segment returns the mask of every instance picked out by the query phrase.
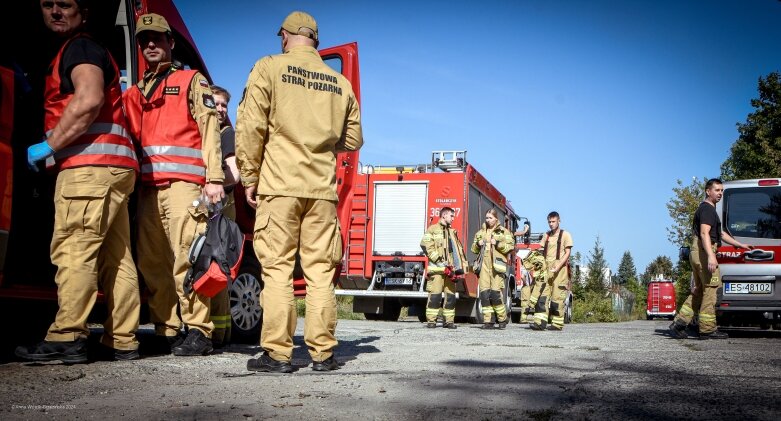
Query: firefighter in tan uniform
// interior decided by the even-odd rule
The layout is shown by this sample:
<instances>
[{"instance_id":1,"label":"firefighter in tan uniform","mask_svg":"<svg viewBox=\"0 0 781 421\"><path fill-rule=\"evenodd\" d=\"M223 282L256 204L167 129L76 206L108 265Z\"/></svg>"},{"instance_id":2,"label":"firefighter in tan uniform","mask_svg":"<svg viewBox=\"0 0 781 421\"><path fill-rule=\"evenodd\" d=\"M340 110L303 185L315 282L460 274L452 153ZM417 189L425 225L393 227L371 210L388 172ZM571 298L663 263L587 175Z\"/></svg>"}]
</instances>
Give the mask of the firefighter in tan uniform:
<instances>
[{"instance_id":1,"label":"firefighter in tan uniform","mask_svg":"<svg viewBox=\"0 0 781 421\"><path fill-rule=\"evenodd\" d=\"M479 298L482 305L483 323L482 329L494 329L494 324L492 320L495 313L498 327L503 330L508 323L507 310L503 299L506 295L505 284L508 262L508 253L514 249L515 243L513 234L498 223L498 212L494 209L490 209L485 216L485 222L482 229L476 233L471 246L471 252L478 254L478 266L474 268L479 271Z\"/></svg>"},{"instance_id":2,"label":"firefighter in tan uniform","mask_svg":"<svg viewBox=\"0 0 781 421\"><path fill-rule=\"evenodd\" d=\"M457 233L451 226L455 216L455 210L449 207L441 208L439 221L428 228L420 243L428 259L427 271L428 277L426 288L429 294L426 309L427 328L436 328L436 320L441 307L445 322L443 327L453 329L458 327L454 324L456 300L454 279L458 276L463 275L466 259L462 244L458 237Z\"/></svg>"},{"instance_id":3,"label":"firefighter in tan uniform","mask_svg":"<svg viewBox=\"0 0 781 421\"><path fill-rule=\"evenodd\" d=\"M530 273L531 280L528 303L524 313L528 315L526 321L533 324L534 320L533 314L537 303L541 296L546 296L545 301L550 294L549 291L547 271L545 259L539 250L532 250L523 260L523 266Z\"/></svg>"},{"instance_id":4,"label":"firefighter in tan uniform","mask_svg":"<svg viewBox=\"0 0 781 421\"><path fill-rule=\"evenodd\" d=\"M149 300L150 313L157 335L164 337L175 356L205 355L212 352L209 298L195 292L185 293L184 280L189 266L188 255L192 240L205 230L208 215L204 213L205 206L193 206L200 197L211 203L218 203L224 196L222 162L219 127L210 85L200 71L179 69L172 61L172 50L175 45L169 25L162 16L153 13L140 16L136 26L137 39L147 64L143 79L125 92L125 106L131 132L139 142L142 150L141 169L142 186L138 206L138 231L137 254L138 266L151 293ZM179 336L182 323L188 328L187 338ZM181 318L177 314L177 304Z\"/></svg>"},{"instance_id":5,"label":"firefighter in tan uniform","mask_svg":"<svg viewBox=\"0 0 781 421\"><path fill-rule=\"evenodd\" d=\"M86 322L101 287L106 297L109 313L100 342L114 352L111 358L125 360L139 358L136 332L139 322L140 299L137 275L131 252L128 207L128 199L134 188L138 163L131 140L128 136L123 111L118 67L108 50L81 31L89 10L81 1L64 0L55 2L41 2L44 24L64 41L52 63L45 85L44 140L28 148L28 164L37 171L37 163L46 159L47 167L57 172L54 200L55 219L51 245L51 262L57 266L56 281L59 309L44 341L35 346L16 348L16 356L35 361L61 360L66 363L87 363L87 339L89 332Z\"/></svg>"},{"instance_id":6,"label":"firefighter in tan uniform","mask_svg":"<svg viewBox=\"0 0 781 421\"><path fill-rule=\"evenodd\" d=\"M555 211L548 214L548 222L550 230L543 235L541 242L543 246L542 253L545 258L546 272L546 283L545 288L540 288L535 305L534 321L529 326L535 330L545 330L549 318L551 323L550 330L562 330L564 326L564 318L565 302L569 288L569 274L568 261L573 243L570 233L559 228L560 220L559 214Z\"/></svg>"},{"instance_id":7,"label":"firefighter in tan uniform","mask_svg":"<svg viewBox=\"0 0 781 421\"><path fill-rule=\"evenodd\" d=\"M521 313L519 319L520 323L527 323L531 318L531 308L530 301L534 284L534 280L532 276L526 277L524 276L522 280L523 284L521 285L520 296L520 301ZM514 237L522 239L519 241L524 241L527 234L529 233L530 227L529 221L528 220L524 222L524 229L514 233Z\"/></svg>"},{"instance_id":8,"label":"firefighter in tan uniform","mask_svg":"<svg viewBox=\"0 0 781 421\"><path fill-rule=\"evenodd\" d=\"M277 34L281 36L283 54L264 57L257 62L250 73L237 113L236 156L248 203L256 209L254 249L261 264L264 287L260 297L263 308L261 339L262 355L247 362L248 371L292 372L293 337L297 322L293 283L294 264L298 253L307 287L304 339L316 371L337 370L335 329L337 324L334 285L335 270L342 257L342 240L336 210L336 152L358 150L363 144L358 101L348 80L325 64L318 54L318 28L313 16L297 11L287 16Z\"/></svg>"},{"instance_id":9,"label":"firefighter in tan uniform","mask_svg":"<svg viewBox=\"0 0 781 421\"><path fill-rule=\"evenodd\" d=\"M754 247L739 242L721 229L721 222L715 207L723 195L723 183L718 179L711 179L706 182L706 198L699 206L695 213L693 220L693 235L691 249L689 257L694 280L694 288L680 309L669 329L673 337L680 339L687 338L686 327L692 320L695 314L695 310L699 311L699 339L728 339L728 334L717 330L716 309L717 291L722 285L718 264L715 253L722 241L738 248L750 249Z\"/></svg>"}]
</instances>

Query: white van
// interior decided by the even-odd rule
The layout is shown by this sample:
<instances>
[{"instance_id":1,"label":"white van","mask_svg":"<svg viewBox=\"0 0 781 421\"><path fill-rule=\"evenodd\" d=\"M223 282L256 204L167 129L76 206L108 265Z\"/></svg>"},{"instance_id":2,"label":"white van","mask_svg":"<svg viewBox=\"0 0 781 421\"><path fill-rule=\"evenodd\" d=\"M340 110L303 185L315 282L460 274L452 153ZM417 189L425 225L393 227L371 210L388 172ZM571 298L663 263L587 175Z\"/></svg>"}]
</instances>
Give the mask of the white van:
<instances>
[{"instance_id":1,"label":"white van","mask_svg":"<svg viewBox=\"0 0 781 421\"><path fill-rule=\"evenodd\" d=\"M738 180L724 183L724 196L716 207L724 230L740 242L754 246L754 250L749 251L725 245L718 249L717 254L723 285L718 295L717 310L718 325L725 326L757 325L766 329L772 325L774 329L781 329L781 178Z\"/></svg>"}]
</instances>

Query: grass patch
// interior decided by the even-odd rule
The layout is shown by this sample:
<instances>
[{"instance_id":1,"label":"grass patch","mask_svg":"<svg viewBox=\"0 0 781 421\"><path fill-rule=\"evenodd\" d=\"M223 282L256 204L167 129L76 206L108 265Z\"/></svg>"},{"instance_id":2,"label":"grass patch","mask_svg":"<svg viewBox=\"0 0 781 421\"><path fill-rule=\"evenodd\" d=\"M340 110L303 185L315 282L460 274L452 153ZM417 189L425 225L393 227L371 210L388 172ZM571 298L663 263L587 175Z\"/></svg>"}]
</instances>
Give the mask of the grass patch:
<instances>
[{"instance_id":1,"label":"grass patch","mask_svg":"<svg viewBox=\"0 0 781 421\"><path fill-rule=\"evenodd\" d=\"M609 297L605 297L598 293L588 291L580 298L576 297L573 306L573 322L578 323L607 322L617 322L618 318L613 309L612 301Z\"/></svg>"},{"instance_id":2,"label":"grass patch","mask_svg":"<svg viewBox=\"0 0 781 421\"><path fill-rule=\"evenodd\" d=\"M358 320L366 319L362 313L355 313L352 311L353 305L353 296L336 296L337 314L337 319ZM296 298L296 310L298 317L304 317L306 311L305 298ZM402 309L402 313L406 313L406 309Z\"/></svg>"}]
</instances>

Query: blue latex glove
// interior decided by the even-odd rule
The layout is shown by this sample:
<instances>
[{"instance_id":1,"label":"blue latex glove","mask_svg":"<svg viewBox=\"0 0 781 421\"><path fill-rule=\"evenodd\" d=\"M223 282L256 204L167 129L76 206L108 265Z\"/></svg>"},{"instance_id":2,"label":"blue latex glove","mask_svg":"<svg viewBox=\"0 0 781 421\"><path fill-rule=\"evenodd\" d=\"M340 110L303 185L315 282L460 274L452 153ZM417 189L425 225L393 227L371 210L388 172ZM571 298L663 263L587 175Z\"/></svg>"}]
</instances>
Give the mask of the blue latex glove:
<instances>
[{"instance_id":1,"label":"blue latex glove","mask_svg":"<svg viewBox=\"0 0 781 421\"><path fill-rule=\"evenodd\" d=\"M31 170L38 172L39 170L36 164L38 161L47 159L55 153L55 152L48 144L45 140L41 142L30 146L27 151L27 155L28 165Z\"/></svg>"}]
</instances>

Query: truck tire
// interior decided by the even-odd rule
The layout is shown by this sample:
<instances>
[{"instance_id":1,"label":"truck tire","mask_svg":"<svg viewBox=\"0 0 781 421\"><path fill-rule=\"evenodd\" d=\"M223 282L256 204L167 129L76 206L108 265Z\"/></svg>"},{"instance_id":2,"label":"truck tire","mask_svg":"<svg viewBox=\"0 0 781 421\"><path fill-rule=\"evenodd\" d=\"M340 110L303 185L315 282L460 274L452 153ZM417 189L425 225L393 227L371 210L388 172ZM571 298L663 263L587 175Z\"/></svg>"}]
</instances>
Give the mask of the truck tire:
<instances>
[{"instance_id":1,"label":"truck tire","mask_svg":"<svg viewBox=\"0 0 781 421\"><path fill-rule=\"evenodd\" d=\"M401 304L398 299L394 298L385 298L383 305L383 312L380 316L381 320L388 321L398 321L401 311Z\"/></svg>"},{"instance_id":2,"label":"truck tire","mask_svg":"<svg viewBox=\"0 0 781 421\"><path fill-rule=\"evenodd\" d=\"M263 288L263 284L260 272L260 265L254 254L247 255L246 250L239 273L230 286L229 295L231 318L231 334L232 342L250 344L259 344L260 330L264 311L260 305L259 295Z\"/></svg>"},{"instance_id":3,"label":"truck tire","mask_svg":"<svg viewBox=\"0 0 781 421\"><path fill-rule=\"evenodd\" d=\"M401 304L398 299L394 298L383 298L383 313L364 313L365 319L376 321L376 320L389 321L398 321L401 311ZM424 321L425 319L425 313L424 315Z\"/></svg>"},{"instance_id":4,"label":"truck tire","mask_svg":"<svg viewBox=\"0 0 781 421\"><path fill-rule=\"evenodd\" d=\"M572 322L572 311L573 299L571 293L570 294L567 299L565 307L564 322L568 324Z\"/></svg>"}]
</instances>

